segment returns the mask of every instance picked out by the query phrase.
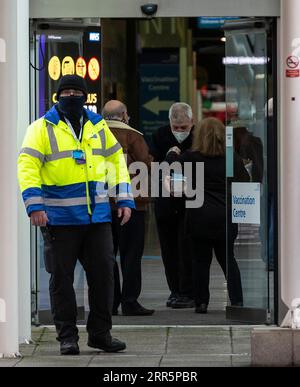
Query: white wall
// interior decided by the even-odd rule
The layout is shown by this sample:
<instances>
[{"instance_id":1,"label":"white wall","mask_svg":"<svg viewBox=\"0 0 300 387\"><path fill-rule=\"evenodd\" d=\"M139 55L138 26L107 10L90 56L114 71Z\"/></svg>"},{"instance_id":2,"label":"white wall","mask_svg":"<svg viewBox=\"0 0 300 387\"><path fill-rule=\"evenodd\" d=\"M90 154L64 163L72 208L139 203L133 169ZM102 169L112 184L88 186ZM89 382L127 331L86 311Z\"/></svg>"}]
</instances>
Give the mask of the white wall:
<instances>
[{"instance_id":1,"label":"white wall","mask_svg":"<svg viewBox=\"0 0 300 387\"><path fill-rule=\"evenodd\" d=\"M17 82L17 0L1 0L0 25L0 37L5 43L5 52L0 63L0 106L1 128L0 173L1 188L0 193L0 302L1 313L0 328L0 356L12 356L17 353L19 349L18 336L18 278L17 233L17 181L16 177L17 171L16 165L17 155L17 111L16 100L18 91Z\"/></svg>"},{"instance_id":2,"label":"white wall","mask_svg":"<svg viewBox=\"0 0 300 387\"><path fill-rule=\"evenodd\" d=\"M17 152L21 149L24 136L29 123L29 0L18 0L17 29L18 42L17 75L17 129ZM30 271L30 225L28 217L25 210L20 191L18 189L18 257L19 279L19 342L23 343L30 340L31 336L31 294Z\"/></svg>"},{"instance_id":3,"label":"white wall","mask_svg":"<svg viewBox=\"0 0 300 387\"><path fill-rule=\"evenodd\" d=\"M300 240L299 236L300 228L300 175L299 171L300 161L300 153L299 149L300 139L300 117L299 113L300 93L300 77L286 77L286 71L290 69L287 63L287 59L290 55L300 58L300 25L299 21L300 7L300 0L282 0L281 35L280 69L281 87L280 109L281 123L281 172L280 191L281 195L280 228L280 249L281 289L281 297L286 306L290 308L293 298L300 298ZM300 64L289 71L298 71L300 76Z\"/></svg>"}]
</instances>

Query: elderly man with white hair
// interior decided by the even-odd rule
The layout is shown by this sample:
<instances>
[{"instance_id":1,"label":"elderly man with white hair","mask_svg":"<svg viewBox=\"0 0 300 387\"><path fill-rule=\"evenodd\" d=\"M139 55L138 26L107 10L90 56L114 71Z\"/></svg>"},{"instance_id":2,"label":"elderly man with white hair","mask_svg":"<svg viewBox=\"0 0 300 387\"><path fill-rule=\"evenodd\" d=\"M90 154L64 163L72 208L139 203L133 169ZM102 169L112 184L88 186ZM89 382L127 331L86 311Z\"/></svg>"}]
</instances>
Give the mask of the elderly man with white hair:
<instances>
[{"instance_id":1,"label":"elderly man with white hair","mask_svg":"<svg viewBox=\"0 0 300 387\"><path fill-rule=\"evenodd\" d=\"M190 308L194 307L191 260L184 245L184 224L185 204L183 198L167 197L158 197L155 202L155 212L163 262L167 281L171 293L166 303L167 307L178 308ZM152 139L151 152L156 162L164 162L167 154L171 148L178 147L183 152L191 148L194 122L192 109L187 103L176 103L171 106L169 113L170 124L164 127L159 128L153 135Z\"/></svg>"}]
</instances>

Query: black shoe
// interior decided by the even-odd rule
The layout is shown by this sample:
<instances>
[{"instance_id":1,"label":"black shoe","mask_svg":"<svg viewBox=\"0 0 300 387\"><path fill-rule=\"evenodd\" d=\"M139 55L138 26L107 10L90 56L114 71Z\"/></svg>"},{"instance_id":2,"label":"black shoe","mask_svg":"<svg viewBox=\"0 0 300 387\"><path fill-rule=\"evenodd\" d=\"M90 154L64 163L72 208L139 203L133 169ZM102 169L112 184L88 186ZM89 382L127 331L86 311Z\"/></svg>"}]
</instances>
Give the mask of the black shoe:
<instances>
[{"instance_id":1,"label":"black shoe","mask_svg":"<svg viewBox=\"0 0 300 387\"><path fill-rule=\"evenodd\" d=\"M79 347L77 342L75 341L71 341L65 340L60 343L60 349L61 355L79 355L80 353Z\"/></svg>"},{"instance_id":2,"label":"black shoe","mask_svg":"<svg viewBox=\"0 0 300 387\"><path fill-rule=\"evenodd\" d=\"M208 305L204 303L202 304L201 304L198 306L196 306L195 311L195 313L206 314L207 312Z\"/></svg>"},{"instance_id":3,"label":"black shoe","mask_svg":"<svg viewBox=\"0 0 300 387\"><path fill-rule=\"evenodd\" d=\"M137 302L131 305L127 304L122 305L122 314L125 316L147 316L154 315L152 314L156 311L152 309L147 309L142 306Z\"/></svg>"},{"instance_id":4,"label":"black shoe","mask_svg":"<svg viewBox=\"0 0 300 387\"><path fill-rule=\"evenodd\" d=\"M176 302L177 298L178 300L178 295L175 293L171 293L171 294L168 299L166 303L167 308L168 307L172 307L173 303Z\"/></svg>"},{"instance_id":5,"label":"black shoe","mask_svg":"<svg viewBox=\"0 0 300 387\"><path fill-rule=\"evenodd\" d=\"M172 305L172 308L176 309L191 308L195 307L195 303L193 299L189 297L184 296L180 296Z\"/></svg>"},{"instance_id":6,"label":"black shoe","mask_svg":"<svg viewBox=\"0 0 300 387\"><path fill-rule=\"evenodd\" d=\"M112 314L112 316L118 316L119 312L118 314L118 309L113 309Z\"/></svg>"},{"instance_id":7,"label":"black shoe","mask_svg":"<svg viewBox=\"0 0 300 387\"><path fill-rule=\"evenodd\" d=\"M123 342L117 339L113 338L110 335L103 338L104 337L93 337L89 336L88 342L88 346L92 348L99 349L109 353L113 353L125 350L127 345Z\"/></svg>"}]
</instances>

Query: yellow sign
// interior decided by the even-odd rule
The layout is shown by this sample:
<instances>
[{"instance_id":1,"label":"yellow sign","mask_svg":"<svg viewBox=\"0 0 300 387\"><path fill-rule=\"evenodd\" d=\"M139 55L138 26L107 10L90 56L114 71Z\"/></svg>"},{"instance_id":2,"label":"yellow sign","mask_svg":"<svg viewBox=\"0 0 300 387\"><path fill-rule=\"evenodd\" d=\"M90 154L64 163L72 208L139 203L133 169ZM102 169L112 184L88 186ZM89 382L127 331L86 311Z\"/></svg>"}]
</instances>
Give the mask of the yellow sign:
<instances>
[{"instance_id":1,"label":"yellow sign","mask_svg":"<svg viewBox=\"0 0 300 387\"><path fill-rule=\"evenodd\" d=\"M56 56L55 56L50 59L48 67L49 77L55 81L56 81L60 78L61 70L61 64L60 59Z\"/></svg>"},{"instance_id":2,"label":"yellow sign","mask_svg":"<svg viewBox=\"0 0 300 387\"><path fill-rule=\"evenodd\" d=\"M62 74L63 76L68 75L74 75L75 73L75 64L73 58L69 56L68 56L64 58L62 65Z\"/></svg>"},{"instance_id":3,"label":"yellow sign","mask_svg":"<svg viewBox=\"0 0 300 387\"><path fill-rule=\"evenodd\" d=\"M88 70L89 76L92 81L96 81L99 78L100 74L100 65L99 61L95 58L92 58L89 63L88 68Z\"/></svg>"},{"instance_id":4,"label":"yellow sign","mask_svg":"<svg viewBox=\"0 0 300 387\"><path fill-rule=\"evenodd\" d=\"M83 57L79 57L77 60L76 65L76 74L81 77L84 78L86 77L87 69L87 65L85 59Z\"/></svg>"},{"instance_id":5,"label":"yellow sign","mask_svg":"<svg viewBox=\"0 0 300 387\"><path fill-rule=\"evenodd\" d=\"M97 104L98 102L98 97L97 93L92 93L94 94L88 94L88 95L87 99L86 104ZM53 103L57 103L58 101L57 97L57 93L53 93L52 97L52 101Z\"/></svg>"},{"instance_id":6,"label":"yellow sign","mask_svg":"<svg viewBox=\"0 0 300 387\"><path fill-rule=\"evenodd\" d=\"M96 104L98 101L98 97L96 93L92 94L88 94L88 96L87 103L90 104Z\"/></svg>"}]
</instances>

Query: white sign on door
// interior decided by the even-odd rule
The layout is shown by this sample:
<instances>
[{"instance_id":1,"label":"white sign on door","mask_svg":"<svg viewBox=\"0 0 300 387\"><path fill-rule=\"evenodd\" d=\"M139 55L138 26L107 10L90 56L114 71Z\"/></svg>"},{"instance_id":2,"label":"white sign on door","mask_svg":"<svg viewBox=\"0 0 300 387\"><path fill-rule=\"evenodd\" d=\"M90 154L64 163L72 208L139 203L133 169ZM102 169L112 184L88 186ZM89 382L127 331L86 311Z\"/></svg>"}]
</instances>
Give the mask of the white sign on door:
<instances>
[{"instance_id":1,"label":"white sign on door","mask_svg":"<svg viewBox=\"0 0 300 387\"><path fill-rule=\"evenodd\" d=\"M2 323L6 322L6 304L4 300L0 298L0 323Z\"/></svg>"},{"instance_id":2,"label":"white sign on door","mask_svg":"<svg viewBox=\"0 0 300 387\"><path fill-rule=\"evenodd\" d=\"M238 223L255 224L260 225L260 199L261 183L232 183L232 223Z\"/></svg>"},{"instance_id":3,"label":"white sign on door","mask_svg":"<svg viewBox=\"0 0 300 387\"><path fill-rule=\"evenodd\" d=\"M0 63L5 63L6 61L6 45L5 40L0 38Z\"/></svg>"}]
</instances>

